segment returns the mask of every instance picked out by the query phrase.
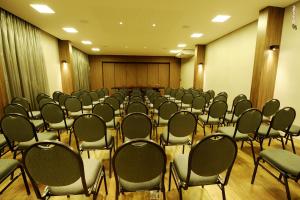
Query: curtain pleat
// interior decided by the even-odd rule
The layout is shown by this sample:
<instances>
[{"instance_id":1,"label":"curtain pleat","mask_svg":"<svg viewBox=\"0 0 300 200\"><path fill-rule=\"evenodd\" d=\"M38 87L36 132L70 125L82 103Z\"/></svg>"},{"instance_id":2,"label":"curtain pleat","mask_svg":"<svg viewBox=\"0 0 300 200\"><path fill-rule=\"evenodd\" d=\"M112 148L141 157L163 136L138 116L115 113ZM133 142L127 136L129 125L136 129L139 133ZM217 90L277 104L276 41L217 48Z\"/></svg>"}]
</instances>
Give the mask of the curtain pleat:
<instances>
[{"instance_id":1,"label":"curtain pleat","mask_svg":"<svg viewBox=\"0 0 300 200\"><path fill-rule=\"evenodd\" d=\"M32 25L9 13L4 10L0 9L0 60L5 79L7 94L9 102L14 97L18 97L22 96L30 99L34 108L38 107L36 100L35 100L38 93L49 93L49 89L45 65L40 39L40 30Z\"/></svg>"},{"instance_id":2,"label":"curtain pleat","mask_svg":"<svg viewBox=\"0 0 300 200\"><path fill-rule=\"evenodd\" d=\"M84 53L80 51L75 48L72 48L72 54L73 66L74 82L74 86L76 91L82 89L89 90L89 71L90 69L88 56Z\"/></svg>"}]
</instances>

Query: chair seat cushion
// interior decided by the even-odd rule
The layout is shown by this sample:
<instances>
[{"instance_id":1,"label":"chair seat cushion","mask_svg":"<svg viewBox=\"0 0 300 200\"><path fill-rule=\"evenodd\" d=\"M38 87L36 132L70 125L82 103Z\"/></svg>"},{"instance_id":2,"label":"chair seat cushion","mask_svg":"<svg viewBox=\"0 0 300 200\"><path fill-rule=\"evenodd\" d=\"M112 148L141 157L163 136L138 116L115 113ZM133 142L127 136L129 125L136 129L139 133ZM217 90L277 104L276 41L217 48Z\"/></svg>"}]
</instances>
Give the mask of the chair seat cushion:
<instances>
[{"instance_id":1,"label":"chair seat cushion","mask_svg":"<svg viewBox=\"0 0 300 200\"><path fill-rule=\"evenodd\" d=\"M82 142L80 146L81 146L82 150L89 150L102 149L106 147L106 144L104 136L102 139L97 141L91 142L85 142L87 141ZM108 133L107 131L107 144L109 147L112 141L112 136L109 131Z\"/></svg>"},{"instance_id":2,"label":"chair seat cushion","mask_svg":"<svg viewBox=\"0 0 300 200\"><path fill-rule=\"evenodd\" d=\"M58 133L49 131L45 131L41 133L37 133L38 141L52 140L56 140L57 138L57 134ZM36 142L35 138L32 139L32 140L25 142L20 142L18 146L18 149L25 149L27 148Z\"/></svg>"},{"instance_id":3,"label":"chair seat cushion","mask_svg":"<svg viewBox=\"0 0 300 200\"><path fill-rule=\"evenodd\" d=\"M115 127L114 124L114 119L110 120L112 121L106 122L106 127L109 128L114 128Z\"/></svg>"},{"instance_id":4,"label":"chair seat cushion","mask_svg":"<svg viewBox=\"0 0 300 200\"><path fill-rule=\"evenodd\" d=\"M32 122L35 128L38 129L44 126L44 124L43 120L33 119L35 120L30 120L30 122Z\"/></svg>"},{"instance_id":5,"label":"chair seat cushion","mask_svg":"<svg viewBox=\"0 0 300 200\"><path fill-rule=\"evenodd\" d=\"M233 123L237 122L238 117L234 115L234 117L233 114L231 113L227 113L225 117L225 120L229 122L235 122ZM233 117L232 119L232 115Z\"/></svg>"},{"instance_id":6,"label":"chair seat cushion","mask_svg":"<svg viewBox=\"0 0 300 200\"><path fill-rule=\"evenodd\" d=\"M0 134L0 148L1 148L7 144L6 140L3 134Z\"/></svg>"},{"instance_id":7,"label":"chair seat cushion","mask_svg":"<svg viewBox=\"0 0 300 200\"><path fill-rule=\"evenodd\" d=\"M50 123L49 126L51 129L59 130L61 129L65 129L67 124L67 128L69 128L73 125L74 119L66 119L66 126L64 121L57 123Z\"/></svg>"},{"instance_id":8,"label":"chair seat cushion","mask_svg":"<svg viewBox=\"0 0 300 200\"><path fill-rule=\"evenodd\" d=\"M101 161L92 159L83 159L84 170L86 183L88 188L91 188L95 183L102 166ZM49 186L49 192L53 194L54 195L66 195L71 194L75 195L76 194L80 194L84 193L84 190L82 184L81 178L80 177L77 181L72 184L66 186L54 187Z\"/></svg>"},{"instance_id":9,"label":"chair seat cushion","mask_svg":"<svg viewBox=\"0 0 300 200\"><path fill-rule=\"evenodd\" d=\"M210 117L209 118L207 123L207 119L208 115L200 115L199 118L200 121L206 124L218 124L220 120L218 118L214 118Z\"/></svg>"},{"instance_id":10,"label":"chair seat cushion","mask_svg":"<svg viewBox=\"0 0 300 200\"><path fill-rule=\"evenodd\" d=\"M220 127L218 130L218 132L223 133L233 138L235 129L235 127ZM247 135L249 134L240 133L238 130L235 136L235 140L237 141L241 141L241 140L243 141L252 139Z\"/></svg>"},{"instance_id":11,"label":"chair seat cushion","mask_svg":"<svg viewBox=\"0 0 300 200\"><path fill-rule=\"evenodd\" d=\"M299 135L300 131L300 126L296 125L292 125L290 128L289 132L293 135Z\"/></svg>"},{"instance_id":12,"label":"chair seat cushion","mask_svg":"<svg viewBox=\"0 0 300 200\"><path fill-rule=\"evenodd\" d=\"M170 132L169 134L169 138L168 142L171 144L188 144L190 142L190 138L188 136L182 137L177 137L173 135ZM165 128L162 134L161 138L166 142L167 142L168 130L169 129Z\"/></svg>"},{"instance_id":13,"label":"chair seat cushion","mask_svg":"<svg viewBox=\"0 0 300 200\"><path fill-rule=\"evenodd\" d=\"M199 109L192 108L191 112L194 114L197 114L198 115L202 113L202 111L203 110Z\"/></svg>"},{"instance_id":14,"label":"chair seat cushion","mask_svg":"<svg viewBox=\"0 0 300 200\"><path fill-rule=\"evenodd\" d=\"M82 115L84 113L82 111L78 111L76 112L71 112L67 113L69 114L69 117L75 118Z\"/></svg>"},{"instance_id":15,"label":"chair seat cushion","mask_svg":"<svg viewBox=\"0 0 300 200\"><path fill-rule=\"evenodd\" d=\"M0 181L4 180L6 177L7 176L11 173L19 166L19 162L17 160L11 159L0 159Z\"/></svg>"},{"instance_id":16,"label":"chair seat cushion","mask_svg":"<svg viewBox=\"0 0 300 200\"><path fill-rule=\"evenodd\" d=\"M120 116L121 115L121 111L118 109L119 110L115 110L115 116Z\"/></svg>"},{"instance_id":17,"label":"chair seat cushion","mask_svg":"<svg viewBox=\"0 0 300 200\"><path fill-rule=\"evenodd\" d=\"M188 170L188 162L189 154L178 154L177 156L176 154L174 161L174 165L181 181L184 182L186 181ZM218 175L212 176L200 176L195 173L192 170L191 173L190 180L188 185L193 186L201 185L205 185L216 184L218 181Z\"/></svg>"},{"instance_id":18,"label":"chair seat cushion","mask_svg":"<svg viewBox=\"0 0 300 200\"><path fill-rule=\"evenodd\" d=\"M300 156L292 153L292 152L280 149L275 149L269 148L271 149L267 149L260 152L260 156L265 160L275 166L279 169L293 176L299 176L300 172Z\"/></svg>"},{"instance_id":19,"label":"chair seat cushion","mask_svg":"<svg viewBox=\"0 0 300 200\"><path fill-rule=\"evenodd\" d=\"M164 119L160 117L159 118L159 124L157 125L162 126L163 126L167 125L169 120Z\"/></svg>"},{"instance_id":20,"label":"chair seat cushion","mask_svg":"<svg viewBox=\"0 0 300 200\"><path fill-rule=\"evenodd\" d=\"M93 101L93 103L92 101L93 105L99 104L101 102L97 101Z\"/></svg>"},{"instance_id":21,"label":"chair seat cushion","mask_svg":"<svg viewBox=\"0 0 300 200\"><path fill-rule=\"evenodd\" d=\"M33 111L28 113L30 118L41 118L41 112L39 111Z\"/></svg>"},{"instance_id":22,"label":"chair seat cushion","mask_svg":"<svg viewBox=\"0 0 300 200\"><path fill-rule=\"evenodd\" d=\"M268 128L269 130L269 125L263 124L261 124L257 133L258 135L266 137L267 136ZM280 132L275 130L271 128L270 132L268 136L269 137L279 137L281 136Z\"/></svg>"},{"instance_id":23,"label":"chair seat cushion","mask_svg":"<svg viewBox=\"0 0 300 200\"><path fill-rule=\"evenodd\" d=\"M182 103L181 107L184 108L190 108L192 106L190 104L186 104Z\"/></svg>"},{"instance_id":24,"label":"chair seat cushion","mask_svg":"<svg viewBox=\"0 0 300 200\"><path fill-rule=\"evenodd\" d=\"M176 100L175 98L175 103L178 104L182 103L181 102L181 100Z\"/></svg>"},{"instance_id":25,"label":"chair seat cushion","mask_svg":"<svg viewBox=\"0 0 300 200\"><path fill-rule=\"evenodd\" d=\"M81 107L85 110L92 110L93 108L93 106L91 105L87 105L89 106L83 106Z\"/></svg>"},{"instance_id":26,"label":"chair seat cushion","mask_svg":"<svg viewBox=\"0 0 300 200\"><path fill-rule=\"evenodd\" d=\"M131 192L145 190L150 190L155 188L159 188L161 180L161 176L158 176L153 179L145 182L140 182L136 183L124 180L125 179L119 179L121 187L127 191Z\"/></svg>"}]
</instances>

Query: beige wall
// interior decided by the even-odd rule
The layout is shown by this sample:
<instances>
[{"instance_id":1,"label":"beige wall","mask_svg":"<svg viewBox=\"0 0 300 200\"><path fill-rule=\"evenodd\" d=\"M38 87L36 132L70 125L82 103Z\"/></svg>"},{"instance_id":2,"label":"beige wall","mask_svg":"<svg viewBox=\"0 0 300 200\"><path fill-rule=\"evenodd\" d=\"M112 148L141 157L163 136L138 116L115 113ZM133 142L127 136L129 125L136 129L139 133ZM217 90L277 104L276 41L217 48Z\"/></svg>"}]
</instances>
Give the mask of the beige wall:
<instances>
[{"instance_id":1,"label":"beige wall","mask_svg":"<svg viewBox=\"0 0 300 200\"><path fill-rule=\"evenodd\" d=\"M60 68L59 53L58 46L58 42L57 38L54 37L48 34L49 33L42 32L41 37L41 42L43 54L44 56L47 73L49 85L49 91L51 95L55 91L60 90L58 91L62 91L61 75Z\"/></svg>"},{"instance_id":2,"label":"beige wall","mask_svg":"<svg viewBox=\"0 0 300 200\"><path fill-rule=\"evenodd\" d=\"M180 87L186 88L191 88L193 87L194 75L194 68L195 56L194 56L190 58L182 58L181 61L181 76Z\"/></svg>"},{"instance_id":3,"label":"beige wall","mask_svg":"<svg viewBox=\"0 0 300 200\"><path fill-rule=\"evenodd\" d=\"M300 16L300 10L299 12L300 5L300 1L297 5L297 20L298 30L296 31L292 29L291 24L291 7L286 8L285 12L280 50L279 60L276 80L275 87L274 98L279 99L281 103L281 107L290 106L296 109L298 115L295 122L300 125L300 93L299 89L300 83L300 61L299 57L300 47L300 22L299 24Z\"/></svg>"},{"instance_id":4,"label":"beige wall","mask_svg":"<svg viewBox=\"0 0 300 200\"><path fill-rule=\"evenodd\" d=\"M228 103L230 106L234 97L241 93L245 94L249 98L250 94L254 59L256 41L257 29L257 22L254 22L234 32L207 45L206 51L205 62L204 87L204 90L214 89L217 93L223 91L227 92L229 96Z\"/></svg>"}]
</instances>

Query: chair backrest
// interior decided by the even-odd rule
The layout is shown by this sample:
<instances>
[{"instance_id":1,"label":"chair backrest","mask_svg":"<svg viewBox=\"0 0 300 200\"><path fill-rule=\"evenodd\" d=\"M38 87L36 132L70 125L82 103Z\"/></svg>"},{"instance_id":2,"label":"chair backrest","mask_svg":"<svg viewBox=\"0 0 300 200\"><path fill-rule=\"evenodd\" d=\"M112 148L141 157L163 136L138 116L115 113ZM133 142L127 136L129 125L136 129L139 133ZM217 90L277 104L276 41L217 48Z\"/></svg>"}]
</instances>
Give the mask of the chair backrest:
<instances>
[{"instance_id":1,"label":"chair backrest","mask_svg":"<svg viewBox=\"0 0 300 200\"><path fill-rule=\"evenodd\" d=\"M108 103L110 105L115 109L113 110L118 110L120 108L120 104L119 100L115 97L113 96L109 96L111 97L107 97L104 101L104 103Z\"/></svg>"},{"instance_id":2,"label":"chair backrest","mask_svg":"<svg viewBox=\"0 0 300 200\"><path fill-rule=\"evenodd\" d=\"M172 115L173 116L169 119L168 126L168 134L171 133L173 135L177 137L185 137L189 135L194 134L196 131L197 124L197 120L194 114L188 111L179 111ZM169 134L167 140L168 143L169 136Z\"/></svg>"},{"instance_id":3,"label":"chair backrest","mask_svg":"<svg viewBox=\"0 0 300 200\"><path fill-rule=\"evenodd\" d=\"M215 91L213 90L209 90L207 91L212 99L213 98L215 97Z\"/></svg>"},{"instance_id":4,"label":"chair backrest","mask_svg":"<svg viewBox=\"0 0 300 200\"><path fill-rule=\"evenodd\" d=\"M175 98L177 91L177 89L171 89L170 96L174 98Z\"/></svg>"},{"instance_id":5,"label":"chair backrest","mask_svg":"<svg viewBox=\"0 0 300 200\"><path fill-rule=\"evenodd\" d=\"M109 95L109 91L108 88L103 88L103 90L105 94L105 96L108 96Z\"/></svg>"},{"instance_id":6,"label":"chair backrest","mask_svg":"<svg viewBox=\"0 0 300 200\"><path fill-rule=\"evenodd\" d=\"M171 91L171 88L167 87L166 89L165 87L164 94L166 95L170 95Z\"/></svg>"},{"instance_id":7,"label":"chair backrest","mask_svg":"<svg viewBox=\"0 0 300 200\"><path fill-rule=\"evenodd\" d=\"M121 92L117 92L112 95L113 96L119 100L120 104L122 104L124 100L124 97L122 93Z\"/></svg>"},{"instance_id":8,"label":"chair backrest","mask_svg":"<svg viewBox=\"0 0 300 200\"><path fill-rule=\"evenodd\" d=\"M288 131L290 127L293 123L296 115L296 111L291 107L285 107L276 112L276 114L272 117L271 121L270 126L272 129L279 130L284 132Z\"/></svg>"},{"instance_id":9,"label":"chair backrest","mask_svg":"<svg viewBox=\"0 0 300 200\"><path fill-rule=\"evenodd\" d=\"M122 122L121 126L123 137L132 140L132 139L151 138L152 127L152 123L150 118L146 115L142 113L132 113L126 116L125 116Z\"/></svg>"},{"instance_id":10,"label":"chair backrest","mask_svg":"<svg viewBox=\"0 0 300 200\"><path fill-rule=\"evenodd\" d=\"M204 92L203 95L205 99L207 104L208 104L213 97L212 98L208 92Z\"/></svg>"},{"instance_id":11,"label":"chair backrest","mask_svg":"<svg viewBox=\"0 0 300 200\"><path fill-rule=\"evenodd\" d=\"M143 98L140 96L131 96L129 100L129 103L134 102L143 102Z\"/></svg>"},{"instance_id":12,"label":"chair backrest","mask_svg":"<svg viewBox=\"0 0 300 200\"><path fill-rule=\"evenodd\" d=\"M45 97L50 97L50 96L44 93L39 93L36 98L37 102L39 103L40 100Z\"/></svg>"},{"instance_id":13,"label":"chair backrest","mask_svg":"<svg viewBox=\"0 0 300 200\"><path fill-rule=\"evenodd\" d=\"M160 117L166 120L169 120L172 115L178 111L178 107L176 103L171 101L168 101L164 102L160 105L158 109L158 113L159 117Z\"/></svg>"},{"instance_id":14,"label":"chair backrest","mask_svg":"<svg viewBox=\"0 0 300 200\"><path fill-rule=\"evenodd\" d=\"M245 111L241 114L237 121L237 126L236 124L235 132L233 137L234 139L237 132L238 130L240 133L247 134L252 133L256 133L260 126L262 121L262 112L257 109L252 108Z\"/></svg>"},{"instance_id":15,"label":"chair backrest","mask_svg":"<svg viewBox=\"0 0 300 200\"><path fill-rule=\"evenodd\" d=\"M52 103L46 103L41 109L41 114L45 122L50 123L58 123L64 121L65 119L63 111L59 105Z\"/></svg>"},{"instance_id":16,"label":"chair backrest","mask_svg":"<svg viewBox=\"0 0 300 200\"><path fill-rule=\"evenodd\" d=\"M234 98L232 105L232 111L234 107L239 101L246 99L247 99L246 95L242 94L240 94Z\"/></svg>"},{"instance_id":17,"label":"chair backrest","mask_svg":"<svg viewBox=\"0 0 300 200\"><path fill-rule=\"evenodd\" d=\"M228 97L228 96L227 92L223 92L225 91L218 93L217 96L220 95L222 95L226 97L227 99Z\"/></svg>"},{"instance_id":18,"label":"chair backrest","mask_svg":"<svg viewBox=\"0 0 300 200\"><path fill-rule=\"evenodd\" d=\"M102 118L95 114L84 114L78 117L77 117L73 124L73 129L77 140L77 144L79 148L78 139L79 141L94 142L100 140L104 138L106 146L108 146L107 139L106 131L107 131L105 122Z\"/></svg>"},{"instance_id":19,"label":"chair backrest","mask_svg":"<svg viewBox=\"0 0 300 200\"><path fill-rule=\"evenodd\" d=\"M229 136L222 134L211 135L206 137L200 141L194 146L192 148L189 155L188 170L186 182L188 187L191 173L192 170L196 174L200 176L211 176L218 175L226 171L225 184L227 184L232 167L236 158L237 152L237 145L235 141Z\"/></svg>"},{"instance_id":20,"label":"chair backrest","mask_svg":"<svg viewBox=\"0 0 300 200\"><path fill-rule=\"evenodd\" d=\"M184 94L184 91L180 89L179 89L176 94L175 99L177 100L181 100Z\"/></svg>"},{"instance_id":21,"label":"chair backrest","mask_svg":"<svg viewBox=\"0 0 300 200\"><path fill-rule=\"evenodd\" d=\"M149 140L137 139L139 140L133 140L122 145L118 148L113 157L113 161L112 163L114 171L117 188L119 184L119 179L135 183L139 183L149 181L161 176L162 185L164 182L164 175L166 171L166 156L164 151L161 146ZM145 189L153 189L151 188L142 188Z\"/></svg>"},{"instance_id":22,"label":"chair backrest","mask_svg":"<svg viewBox=\"0 0 300 200\"><path fill-rule=\"evenodd\" d=\"M157 96L154 100L153 107L156 109L158 109L162 103L166 102L167 101L169 100L165 97L161 96Z\"/></svg>"},{"instance_id":23,"label":"chair backrest","mask_svg":"<svg viewBox=\"0 0 300 200\"><path fill-rule=\"evenodd\" d=\"M227 102L227 97L223 95L216 95L218 96L214 97L213 101L215 102L216 101L222 101Z\"/></svg>"},{"instance_id":24,"label":"chair backrest","mask_svg":"<svg viewBox=\"0 0 300 200\"><path fill-rule=\"evenodd\" d=\"M62 95L62 92L58 91L54 91L52 95L52 97L55 102L59 102L59 97L61 93Z\"/></svg>"},{"instance_id":25,"label":"chair backrest","mask_svg":"<svg viewBox=\"0 0 300 200\"><path fill-rule=\"evenodd\" d=\"M79 154L75 152L69 147L60 142L52 141L45 141L36 143L31 146L25 151L23 159L24 161L25 169L31 180L39 198L41 195L39 191L38 184L49 186L66 186L71 184L79 180L81 181L85 195L89 193L88 192L84 171L83 162Z\"/></svg>"},{"instance_id":26,"label":"chair backrest","mask_svg":"<svg viewBox=\"0 0 300 200\"><path fill-rule=\"evenodd\" d=\"M182 97L182 103L191 105L193 101L193 94L191 93L185 93Z\"/></svg>"},{"instance_id":27,"label":"chair backrest","mask_svg":"<svg viewBox=\"0 0 300 200\"><path fill-rule=\"evenodd\" d=\"M223 101L219 100L214 102L213 102L209 108L209 112L208 113L209 117L218 118L223 118L225 115L227 111L227 103Z\"/></svg>"},{"instance_id":28,"label":"chair backrest","mask_svg":"<svg viewBox=\"0 0 300 200\"><path fill-rule=\"evenodd\" d=\"M82 111L82 103L77 97L73 96L66 98L65 103L66 110L69 112L75 112Z\"/></svg>"},{"instance_id":29,"label":"chair backrest","mask_svg":"<svg viewBox=\"0 0 300 200\"><path fill-rule=\"evenodd\" d=\"M147 115L148 114L148 110L147 106L143 103L139 102L131 102L133 103L129 103L126 109L126 113L128 114L136 112L143 113Z\"/></svg>"},{"instance_id":30,"label":"chair backrest","mask_svg":"<svg viewBox=\"0 0 300 200\"><path fill-rule=\"evenodd\" d=\"M262 111L263 116L267 117L271 117L272 116L278 111L280 107L280 103L279 100L275 99L274 99L267 101L264 105Z\"/></svg>"},{"instance_id":31,"label":"chair backrest","mask_svg":"<svg viewBox=\"0 0 300 200\"><path fill-rule=\"evenodd\" d=\"M63 93L59 95L59 105L61 106L65 106L65 100L68 99L66 98L70 96L70 95Z\"/></svg>"},{"instance_id":32,"label":"chair backrest","mask_svg":"<svg viewBox=\"0 0 300 200\"><path fill-rule=\"evenodd\" d=\"M92 99L92 101L98 101L99 99L99 97L96 91L92 91L90 92L89 93L89 94Z\"/></svg>"},{"instance_id":33,"label":"chair backrest","mask_svg":"<svg viewBox=\"0 0 300 200\"><path fill-rule=\"evenodd\" d=\"M79 98L81 101L83 106L89 106L93 104L93 102L92 98L89 93L83 93L85 94L81 94Z\"/></svg>"},{"instance_id":34,"label":"chair backrest","mask_svg":"<svg viewBox=\"0 0 300 200\"><path fill-rule=\"evenodd\" d=\"M49 97L46 97L42 98L39 102L39 108L40 108L44 105L48 103L55 103L55 101L51 98Z\"/></svg>"},{"instance_id":35,"label":"chair backrest","mask_svg":"<svg viewBox=\"0 0 300 200\"><path fill-rule=\"evenodd\" d=\"M11 103L13 104L9 104L4 108L4 112L6 115L11 114L18 114L22 115L26 117L28 117L28 113L25 108L21 105L16 103Z\"/></svg>"},{"instance_id":36,"label":"chair backrest","mask_svg":"<svg viewBox=\"0 0 300 200\"><path fill-rule=\"evenodd\" d=\"M238 117L246 110L251 108L252 106L252 104L250 100L244 99L245 100L240 100L235 106L233 111L233 115L237 116Z\"/></svg>"},{"instance_id":37,"label":"chair backrest","mask_svg":"<svg viewBox=\"0 0 300 200\"><path fill-rule=\"evenodd\" d=\"M100 90L97 90L98 97L100 98L104 98L105 97L105 93L103 89L98 89Z\"/></svg>"},{"instance_id":38,"label":"chair backrest","mask_svg":"<svg viewBox=\"0 0 300 200\"><path fill-rule=\"evenodd\" d=\"M24 142L29 141L35 138L37 142L38 139L36 135L35 128L31 122L27 118L22 115L16 114L9 114L11 115L6 115L2 118L1 123L1 129L5 137L9 140L8 144L10 144L13 142Z\"/></svg>"},{"instance_id":39,"label":"chair backrest","mask_svg":"<svg viewBox=\"0 0 300 200\"><path fill-rule=\"evenodd\" d=\"M23 109L24 107L27 112L31 111L31 107L28 99L21 97L16 97L12 99L11 103L14 103L22 105Z\"/></svg>"},{"instance_id":40,"label":"chair backrest","mask_svg":"<svg viewBox=\"0 0 300 200\"><path fill-rule=\"evenodd\" d=\"M193 98L192 104L192 108L200 110L203 110L205 108L206 102L205 98L202 94L201 96L197 96Z\"/></svg>"},{"instance_id":41,"label":"chair backrest","mask_svg":"<svg viewBox=\"0 0 300 200\"><path fill-rule=\"evenodd\" d=\"M106 103L99 103L101 104L96 104L93 109L92 111L94 115L95 114L101 117L105 122L109 122L114 119L114 110L112 106L110 104Z\"/></svg>"}]
</instances>

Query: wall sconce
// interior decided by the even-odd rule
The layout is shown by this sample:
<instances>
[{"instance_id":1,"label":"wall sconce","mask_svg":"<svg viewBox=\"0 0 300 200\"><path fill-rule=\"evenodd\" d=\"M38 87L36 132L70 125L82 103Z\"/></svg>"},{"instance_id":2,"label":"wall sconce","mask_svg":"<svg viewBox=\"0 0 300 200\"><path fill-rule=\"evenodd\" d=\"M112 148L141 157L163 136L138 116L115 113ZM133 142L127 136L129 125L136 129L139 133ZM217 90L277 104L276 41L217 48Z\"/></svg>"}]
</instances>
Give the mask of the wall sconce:
<instances>
[{"instance_id":1,"label":"wall sconce","mask_svg":"<svg viewBox=\"0 0 300 200\"><path fill-rule=\"evenodd\" d=\"M68 68L68 64L66 60L62 60L63 70L67 70Z\"/></svg>"},{"instance_id":2,"label":"wall sconce","mask_svg":"<svg viewBox=\"0 0 300 200\"><path fill-rule=\"evenodd\" d=\"M202 73L203 69L203 63L199 63L198 66L198 73Z\"/></svg>"},{"instance_id":3,"label":"wall sconce","mask_svg":"<svg viewBox=\"0 0 300 200\"><path fill-rule=\"evenodd\" d=\"M270 45L269 49L273 51L278 50L279 49L279 45Z\"/></svg>"}]
</instances>

